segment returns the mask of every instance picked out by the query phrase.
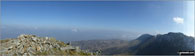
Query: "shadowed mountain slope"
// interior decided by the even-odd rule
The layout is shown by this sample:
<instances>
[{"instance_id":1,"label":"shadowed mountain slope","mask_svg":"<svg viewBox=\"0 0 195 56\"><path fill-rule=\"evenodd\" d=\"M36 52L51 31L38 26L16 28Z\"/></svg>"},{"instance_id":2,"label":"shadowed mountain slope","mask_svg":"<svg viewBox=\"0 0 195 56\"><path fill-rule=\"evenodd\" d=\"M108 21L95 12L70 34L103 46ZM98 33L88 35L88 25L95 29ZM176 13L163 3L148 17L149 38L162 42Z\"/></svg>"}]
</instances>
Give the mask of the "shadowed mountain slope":
<instances>
[{"instance_id":1,"label":"shadowed mountain slope","mask_svg":"<svg viewBox=\"0 0 195 56\"><path fill-rule=\"evenodd\" d=\"M194 49L194 38L189 36L184 35L183 33L178 33L170 32L167 34L160 34L156 35L144 34L137 38L137 39L129 41L122 40L118 41L120 40L115 41L117 40L107 40L107 42L105 42L102 40L95 40L81 41L77 41L72 43L74 44L76 46L86 46L82 48L82 49L86 49L85 47L89 47L91 49L87 49L90 50L94 51L94 49L96 50L100 49L102 54L111 55L123 54L124 55L128 54L129 55L133 54L142 55L175 55L179 54L177 52L181 50L184 51L193 51ZM105 43L100 43L100 42L104 42ZM79 43L83 43L82 44L78 44ZM76 44L73 43L78 43ZM95 47L97 48L94 48Z\"/></svg>"}]
</instances>

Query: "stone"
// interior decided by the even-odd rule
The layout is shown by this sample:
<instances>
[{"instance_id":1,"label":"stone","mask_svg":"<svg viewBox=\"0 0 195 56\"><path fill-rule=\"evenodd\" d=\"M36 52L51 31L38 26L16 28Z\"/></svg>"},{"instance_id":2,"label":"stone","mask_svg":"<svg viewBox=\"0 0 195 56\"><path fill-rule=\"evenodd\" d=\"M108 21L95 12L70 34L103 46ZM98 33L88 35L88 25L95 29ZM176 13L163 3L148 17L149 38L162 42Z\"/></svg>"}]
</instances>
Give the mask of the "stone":
<instances>
[{"instance_id":1,"label":"stone","mask_svg":"<svg viewBox=\"0 0 195 56\"><path fill-rule=\"evenodd\" d=\"M47 52L47 53L52 54L59 53L57 52L54 51L63 51L61 52L60 53L65 54L62 52L69 50L67 51L72 51L81 52L80 48L78 47L74 47L70 45L64 44L66 43L61 43L61 41L55 40L57 39L47 37L43 38L44 37L38 37L34 35L27 35L23 34L19 36L15 39L10 39L12 40L5 43L0 44L6 46L4 47L0 47L0 53L5 54L12 56L14 55L19 56L33 56L37 54L37 52L44 53L42 52ZM67 52L67 54L69 53L71 52Z\"/></svg>"},{"instance_id":2,"label":"stone","mask_svg":"<svg viewBox=\"0 0 195 56\"><path fill-rule=\"evenodd\" d=\"M35 42L37 42L37 38L33 37L32 36L32 40Z\"/></svg>"},{"instance_id":3,"label":"stone","mask_svg":"<svg viewBox=\"0 0 195 56\"><path fill-rule=\"evenodd\" d=\"M26 54L25 52L23 56L27 56L27 52Z\"/></svg>"},{"instance_id":4,"label":"stone","mask_svg":"<svg viewBox=\"0 0 195 56\"><path fill-rule=\"evenodd\" d=\"M37 46L36 49L36 51L40 51L41 47L40 49L40 46Z\"/></svg>"}]
</instances>

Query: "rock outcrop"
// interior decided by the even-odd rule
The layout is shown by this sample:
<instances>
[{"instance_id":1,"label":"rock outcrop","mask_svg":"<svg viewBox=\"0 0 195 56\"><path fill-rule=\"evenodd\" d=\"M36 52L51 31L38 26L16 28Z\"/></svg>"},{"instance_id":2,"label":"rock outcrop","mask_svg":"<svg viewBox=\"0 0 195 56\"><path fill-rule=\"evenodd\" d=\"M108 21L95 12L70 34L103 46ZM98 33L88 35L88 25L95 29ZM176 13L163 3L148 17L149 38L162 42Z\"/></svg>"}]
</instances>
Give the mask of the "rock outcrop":
<instances>
[{"instance_id":1,"label":"rock outcrop","mask_svg":"<svg viewBox=\"0 0 195 56\"><path fill-rule=\"evenodd\" d=\"M17 55L29 55L27 56L36 55L92 55L94 54L83 50L80 50L79 47L74 47L70 45L68 45L68 44L61 41L59 41L54 38L46 37L38 37L34 35L25 35L23 34L14 39L10 39L2 40L0 42L1 42L0 53L2 55L12 55L10 56Z\"/></svg>"}]
</instances>

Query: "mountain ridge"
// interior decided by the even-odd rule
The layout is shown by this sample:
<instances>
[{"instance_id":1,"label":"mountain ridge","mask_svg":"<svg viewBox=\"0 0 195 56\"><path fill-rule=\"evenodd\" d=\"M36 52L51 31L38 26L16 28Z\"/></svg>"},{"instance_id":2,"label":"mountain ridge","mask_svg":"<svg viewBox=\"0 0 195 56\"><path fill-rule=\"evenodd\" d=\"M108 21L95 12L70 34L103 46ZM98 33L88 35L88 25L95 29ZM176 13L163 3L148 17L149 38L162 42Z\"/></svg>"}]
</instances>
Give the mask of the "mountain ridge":
<instances>
[{"instance_id":1,"label":"mountain ridge","mask_svg":"<svg viewBox=\"0 0 195 56\"><path fill-rule=\"evenodd\" d=\"M181 50L186 51L190 51L194 50L194 45L195 41L194 43L194 38L190 36L187 36L182 33L174 32L170 32L166 34L163 34L152 35L148 34L144 34L138 37L138 38L131 41L126 42L125 41L126 45L121 46L113 43L113 44L110 45L113 46L114 47L108 48L101 50L102 52L102 54L109 55L119 55L117 54L122 55L120 54L129 55L136 55L134 54L139 55L177 55L177 52ZM99 44L98 44L94 42L93 44L101 45L103 43ZM123 41L125 40L120 40ZM80 45L75 45L78 46ZM117 45L115 46L112 45ZM86 46L89 47L91 46ZM88 45L90 45L89 43ZM181 41L178 41L179 40Z\"/></svg>"}]
</instances>

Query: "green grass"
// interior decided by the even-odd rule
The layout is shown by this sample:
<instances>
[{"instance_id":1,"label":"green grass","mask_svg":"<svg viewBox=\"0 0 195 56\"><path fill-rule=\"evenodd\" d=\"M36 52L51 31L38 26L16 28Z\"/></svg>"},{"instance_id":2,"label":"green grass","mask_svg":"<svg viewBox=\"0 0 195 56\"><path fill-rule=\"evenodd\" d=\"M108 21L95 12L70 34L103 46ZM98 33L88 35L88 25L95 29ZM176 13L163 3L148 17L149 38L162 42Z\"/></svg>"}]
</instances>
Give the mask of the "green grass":
<instances>
[{"instance_id":1,"label":"green grass","mask_svg":"<svg viewBox=\"0 0 195 56\"><path fill-rule=\"evenodd\" d=\"M10 39L6 39L4 40L0 40L0 43L5 43L9 41L10 41Z\"/></svg>"},{"instance_id":2,"label":"green grass","mask_svg":"<svg viewBox=\"0 0 195 56\"><path fill-rule=\"evenodd\" d=\"M66 47L68 45L63 42L58 42L58 44L62 47Z\"/></svg>"}]
</instances>

